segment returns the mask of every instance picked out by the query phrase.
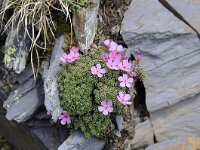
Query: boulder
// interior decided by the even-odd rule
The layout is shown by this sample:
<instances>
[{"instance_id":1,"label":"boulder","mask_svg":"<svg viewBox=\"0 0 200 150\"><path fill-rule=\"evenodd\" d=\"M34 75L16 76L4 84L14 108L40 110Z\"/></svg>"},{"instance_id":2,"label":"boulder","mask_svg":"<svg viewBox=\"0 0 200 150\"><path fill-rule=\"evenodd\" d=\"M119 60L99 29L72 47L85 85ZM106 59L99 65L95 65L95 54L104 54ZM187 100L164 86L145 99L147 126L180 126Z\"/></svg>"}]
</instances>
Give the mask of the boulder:
<instances>
[{"instance_id":1,"label":"boulder","mask_svg":"<svg viewBox=\"0 0 200 150\"><path fill-rule=\"evenodd\" d=\"M92 7L86 8L80 8L78 11L74 13L73 18L73 25L77 42L78 46L82 52L87 53L88 51L88 50L93 43L94 38L96 33L98 21L97 16L98 13L100 0L92 0Z\"/></svg>"},{"instance_id":2,"label":"boulder","mask_svg":"<svg viewBox=\"0 0 200 150\"><path fill-rule=\"evenodd\" d=\"M12 69L17 73L19 74L20 73L24 70L26 66L26 62L28 57L31 44L31 40L25 29L23 25L20 25L18 28L16 27L9 31L8 34L5 45L5 49L4 62L7 68Z\"/></svg>"},{"instance_id":3,"label":"boulder","mask_svg":"<svg viewBox=\"0 0 200 150\"><path fill-rule=\"evenodd\" d=\"M135 129L135 133L134 138L130 143L131 145L131 149L136 149L145 147L154 143L154 137L152 125L149 119L145 121L136 125Z\"/></svg>"},{"instance_id":4,"label":"boulder","mask_svg":"<svg viewBox=\"0 0 200 150\"><path fill-rule=\"evenodd\" d=\"M129 49L132 54L140 53L144 55L144 58L141 63L146 73L146 80L144 80L144 84L146 92L146 104L147 108L150 113L150 118L156 140L159 142L176 138L189 134L200 136L199 130L200 110L199 112L200 100L200 80L199 76L200 72L200 41L196 32L184 22L178 18L161 3L156 0L133 0L128 10L125 14L122 24L121 31L122 36ZM190 13L190 18L195 17L195 13ZM180 2L185 8L185 0ZM200 20L196 18L197 24L200 24ZM193 9L191 3L188 9ZM175 1L169 1L170 4L175 3ZM195 11L198 6L194 6L194 11ZM193 25L193 23L188 20L188 22ZM142 130L140 134L144 134ZM189 2L194 3L194 0Z\"/></svg>"},{"instance_id":5,"label":"boulder","mask_svg":"<svg viewBox=\"0 0 200 150\"><path fill-rule=\"evenodd\" d=\"M62 112L62 110L60 106L60 102L59 97L57 86L57 75L59 72L61 68L60 61L60 59L59 59L63 52L63 46L65 46L65 43L64 36L60 36L56 41L51 57L49 69L48 67L44 65L43 68L42 74L44 81L45 100L45 106L47 111L51 112L52 118L55 121L55 123ZM42 63L47 65L49 64L47 63Z\"/></svg>"},{"instance_id":6,"label":"boulder","mask_svg":"<svg viewBox=\"0 0 200 150\"><path fill-rule=\"evenodd\" d=\"M145 150L196 150L200 148L200 138L198 137L196 137L192 135L188 136L186 136L177 138L175 139L169 140L159 143L157 143L146 148Z\"/></svg>"},{"instance_id":7,"label":"boulder","mask_svg":"<svg viewBox=\"0 0 200 150\"><path fill-rule=\"evenodd\" d=\"M104 148L105 144L107 143L94 137L88 138L90 139L85 138L85 136L81 133L78 131L76 131L72 133L64 143L63 141L63 144L57 149L60 150L73 150L71 149L76 150L101 150Z\"/></svg>"},{"instance_id":8,"label":"boulder","mask_svg":"<svg viewBox=\"0 0 200 150\"><path fill-rule=\"evenodd\" d=\"M200 14L200 1L198 0L166 0L167 3L183 17L185 21L186 20L200 35L200 26L199 22Z\"/></svg>"},{"instance_id":9,"label":"boulder","mask_svg":"<svg viewBox=\"0 0 200 150\"><path fill-rule=\"evenodd\" d=\"M151 112L170 106L180 101L191 97L200 92L200 87L198 75L200 72L199 58L200 56L200 43L198 37L194 31L189 27L177 18L157 1L156 0L150 1L151 0L143 1L133 0L129 9L125 14L125 17L122 23L122 28L121 33L125 42L132 51L132 53L140 53L144 55L144 59L142 64L146 72L147 80L145 80L146 96L146 102L148 111Z\"/></svg>"},{"instance_id":10,"label":"boulder","mask_svg":"<svg viewBox=\"0 0 200 150\"><path fill-rule=\"evenodd\" d=\"M180 102L168 108L163 109L159 111L154 112L150 114L151 120L153 127L154 133L158 142L159 142L176 138L181 137L185 135L190 134L200 137L200 110L200 94L197 94L196 96L189 98L186 100Z\"/></svg>"},{"instance_id":11,"label":"boulder","mask_svg":"<svg viewBox=\"0 0 200 150\"><path fill-rule=\"evenodd\" d=\"M31 132L35 134L44 144L48 149L49 150L57 150L61 143L59 139L59 135L58 131L55 126L53 126L48 122L40 120L35 123L34 127L31 128Z\"/></svg>"},{"instance_id":12,"label":"boulder","mask_svg":"<svg viewBox=\"0 0 200 150\"><path fill-rule=\"evenodd\" d=\"M43 89L43 83L41 79L37 79L37 81L34 80L34 78L30 78L28 81L18 86L15 90L11 92L8 98L4 103L3 105L6 110L7 110L6 117L9 120L14 120L20 123L21 122L23 122L29 119L34 113L43 103L44 99L43 99L44 94Z\"/></svg>"}]
</instances>

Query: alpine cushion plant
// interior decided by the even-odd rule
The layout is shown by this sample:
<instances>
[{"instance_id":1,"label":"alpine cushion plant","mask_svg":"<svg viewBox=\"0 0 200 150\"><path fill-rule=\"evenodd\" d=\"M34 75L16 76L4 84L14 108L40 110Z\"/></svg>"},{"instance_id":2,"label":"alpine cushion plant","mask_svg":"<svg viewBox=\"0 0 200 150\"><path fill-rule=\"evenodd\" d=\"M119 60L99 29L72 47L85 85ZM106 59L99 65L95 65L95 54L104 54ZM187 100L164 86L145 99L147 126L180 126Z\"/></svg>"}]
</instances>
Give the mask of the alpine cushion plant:
<instances>
[{"instance_id":1,"label":"alpine cushion plant","mask_svg":"<svg viewBox=\"0 0 200 150\"><path fill-rule=\"evenodd\" d=\"M63 65L57 79L59 94L61 100L61 104L64 110L59 119L61 124L72 124L69 126L73 127L80 128L87 138L93 135L99 137L106 137L111 134L115 127L114 121L114 117L118 114L126 114L130 105L132 105L133 97L129 94L130 90L129 88L133 87L135 81L138 80L138 70L135 71L135 66L124 53L124 48L116 43L109 40L104 41L105 46L93 49L86 55L79 54L77 47L72 47L68 53L63 53L60 59L62 65ZM135 62L137 68L140 61Z\"/></svg>"}]
</instances>

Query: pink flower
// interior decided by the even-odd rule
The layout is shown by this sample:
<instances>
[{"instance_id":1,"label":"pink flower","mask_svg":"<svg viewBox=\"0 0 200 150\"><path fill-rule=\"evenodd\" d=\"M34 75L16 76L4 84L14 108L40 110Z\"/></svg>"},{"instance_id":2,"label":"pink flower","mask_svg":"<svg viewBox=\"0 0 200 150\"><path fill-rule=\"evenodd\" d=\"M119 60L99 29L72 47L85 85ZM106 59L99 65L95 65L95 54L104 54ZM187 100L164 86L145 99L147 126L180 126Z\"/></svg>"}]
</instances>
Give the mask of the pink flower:
<instances>
[{"instance_id":1,"label":"pink flower","mask_svg":"<svg viewBox=\"0 0 200 150\"><path fill-rule=\"evenodd\" d=\"M109 57L115 61L120 61L122 57L122 55L121 54L117 54L117 52L116 51L112 51L111 53L110 51Z\"/></svg>"},{"instance_id":2,"label":"pink flower","mask_svg":"<svg viewBox=\"0 0 200 150\"><path fill-rule=\"evenodd\" d=\"M129 61L127 60L129 60L129 56L125 56L124 59L125 60Z\"/></svg>"},{"instance_id":3,"label":"pink flower","mask_svg":"<svg viewBox=\"0 0 200 150\"><path fill-rule=\"evenodd\" d=\"M131 71L127 73L129 74L128 75L131 77L136 77L137 74L135 73L137 72Z\"/></svg>"},{"instance_id":4,"label":"pink flower","mask_svg":"<svg viewBox=\"0 0 200 150\"><path fill-rule=\"evenodd\" d=\"M127 74L123 74L122 76L118 77L118 81L122 82L120 84L121 87L129 87L129 89L134 81L134 79L133 78L129 78Z\"/></svg>"},{"instance_id":5,"label":"pink flower","mask_svg":"<svg viewBox=\"0 0 200 150\"><path fill-rule=\"evenodd\" d=\"M94 75L96 75L101 78L102 76L103 78L103 76L106 72L106 71L103 67L102 69L100 64L97 64L96 67L92 67L91 69L91 73Z\"/></svg>"},{"instance_id":6,"label":"pink flower","mask_svg":"<svg viewBox=\"0 0 200 150\"><path fill-rule=\"evenodd\" d=\"M110 39L109 41L108 39L104 41L104 43L108 48L110 45Z\"/></svg>"},{"instance_id":7,"label":"pink flower","mask_svg":"<svg viewBox=\"0 0 200 150\"><path fill-rule=\"evenodd\" d=\"M103 56L102 54L104 62L107 62L109 57L108 58L108 54L104 53Z\"/></svg>"},{"instance_id":8,"label":"pink flower","mask_svg":"<svg viewBox=\"0 0 200 150\"><path fill-rule=\"evenodd\" d=\"M136 61L139 62L143 59L143 55L138 54L138 55L135 56Z\"/></svg>"},{"instance_id":9,"label":"pink flower","mask_svg":"<svg viewBox=\"0 0 200 150\"><path fill-rule=\"evenodd\" d=\"M60 56L60 60L62 64L66 63L67 61L67 55L68 54L64 53Z\"/></svg>"},{"instance_id":10,"label":"pink flower","mask_svg":"<svg viewBox=\"0 0 200 150\"><path fill-rule=\"evenodd\" d=\"M118 46L115 42L111 42L109 45L109 50L112 51L116 51L117 50L117 46Z\"/></svg>"},{"instance_id":11,"label":"pink flower","mask_svg":"<svg viewBox=\"0 0 200 150\"><path fill-rule=\"evenodd\" d=\"M74 62L75 61L80 59L79 54L79 53L73 51L69 51L71 52L67 55L67 62L70 63Z\"/></svg>"},{"instance_id":12,"label":"pink flower","mask_svg":"<svg viewBox=\"0 0 200 150\"><path fill-rule=\"evenodd\" d=\"M126 94L122 91L120 91L118 96L117 97L117 98L119 101L120 102L124 105L130 105L133 103L130 102L131 96L128 94Z\"/></svg>"},{"instance_id":13,"label":"pink flower","mask_svg":"<svg viewBox=\"0 0 200 150\"><path fill-rule=\"evenodd\" d=\"M63 125L67 124L65 123L70 124L71 122L71 118L68 113L67 111L63 111L62 114L62 116L61 114L59 118L61 121L59 122Z\"/></svg>"},{"instance_id":14,"label":"pink flower","mask_svg":"<svg viewBox=\"0 0 200 150\"><path fill-rule=\"evenodd\" d=\"M123 48L122 45L118 45L116 48L116 51L120 53L123 52Z\"/></svg>"},{"instance_id":15,"label":"pink flower","mask_svg":"<svg viewBox=\"0 0 200 150\"><path fill-rule=\"evenodd\" d=\"M74 46L72 48L71 46L70 52L73 51L71 52L78 53L79 49L78 47Z\"/></svg>"},{"instance_id":16,"label":"pink flower","mask_svg":"<svg viewBox=\"0 0 200 150\"><path fill-rule=\"evenodd\" d=\"M101 113L102 111L104 115L106 116L109 114L107 113L113 112L113 108L112 103L111 101L107 102L106 101L102 101L101 104L101 106L98 106L98 109Z\"/></svg>"},{"instance_id":17,"label":"pink flower","mask_svg":"<svg viewBox=\"0 0 200 150\"><path fill-rule=\"evenodd\" d=\"M130 61L126 60L123 60L123 62L121 62L118 64L119 68L120 69L124 71L130 72L129 71L131 70L132 64L128 62Z\"/></svg>"},{"instance_id":18,"label":"pink flower","mask_svg":"<svg viewBox=\"0 0 200 150\"><path fill-rule=\"evenodd\" d=\"M106 64L109 69L114 70L119 70L119 66L118 68L119 61L115 61L111 59L109 59Z\"/></svg>"}]
</instances>

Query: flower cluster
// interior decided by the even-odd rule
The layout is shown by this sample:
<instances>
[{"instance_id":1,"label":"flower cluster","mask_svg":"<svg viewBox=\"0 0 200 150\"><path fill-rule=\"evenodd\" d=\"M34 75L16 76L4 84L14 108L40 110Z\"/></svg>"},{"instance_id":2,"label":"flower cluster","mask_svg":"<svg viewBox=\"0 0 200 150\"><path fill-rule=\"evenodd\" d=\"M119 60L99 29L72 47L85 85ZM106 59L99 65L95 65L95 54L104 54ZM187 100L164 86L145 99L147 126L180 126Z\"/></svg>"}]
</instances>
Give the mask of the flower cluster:
<instances>
[{"instance_id":1,"label":"flower cluster","mask_svg":"<svg viewBox=\"0 0 200 150\"><path fill-rule=\"evenodd\" d=\"M105 40L104 43L105 44L104 48L100 47L96 47L87 54L83 56L77 51L79 51L77 47L72 47L68 53L63 53L60 58L61 64L68 63L62 67L57 77L57 83L60 97L60 101L63 111L58 119L62 125L68 125L74 122L70 127L74 126L79 128L85 135L87 137L94 135L98 137L106 136L110 134L115 128L113 121L116 114L123 114L127 112L128 106L132 105L132 99L129 93L130 89L129 88L133 87L135 81L139 79L143 75L140 71L140 67L139 63L143 56L141 55L136 55L134 63L132 57L130 58L125 55L125 51L122 45L119 45L114 42L109 40Z\"/></svg>"},{"instance_id":2,"label":"flower cluster","mask_svg":"<svg viewBox=\"0 0 200 150\"><path fill-rule=\"evenodd\" d=\"M67 63L65 62L71 63L75 62L75 61L80 59L79 54L78 50L79 51L78 47L74 46L70 49L70 50L69 54L65 53L62 54L60 58L60 60L62 64Z\"/></svg>"},{"instance_id":3,"label":"flower cluster","mask_svg":"<svg viewBox=\"0 0 200 150\"><path fill-rule=\"evenodd\" d=\"M125 88L129 88L133 85L134 81L134 77L136 77L136 73L133 71L132 70L132 63L130 62L128 57L123 53L124 51L124 49L122 45L118 45L118 44L114 42L109 40L105 40L104 43L107 48L109 51L109 53L104 53L102 56L107 68L107 69L114 70L119 70L123 73L121 77L120 75L118 78L119 83L120 81L120 87ZM112 103L111 101L105 102L107 101L102 101L101 106L98 107L98 109L101 113L102 111L104 115L107 115L113 111ZM131 96L130 95L125 93L122 91L120 91L118 96L116 97L120 103L121 103L124 105L131 105L132 103L130 102L131 98ZM101 64L97 64L97 65L92 67L91 69L91 73L94 75L96 75L101 78L107 72L105 68L102 68ZM141 60L143 56L142 55L138 55L136 56L136 60L137 62L141 61Z\"/></svg>"}]
</instances>

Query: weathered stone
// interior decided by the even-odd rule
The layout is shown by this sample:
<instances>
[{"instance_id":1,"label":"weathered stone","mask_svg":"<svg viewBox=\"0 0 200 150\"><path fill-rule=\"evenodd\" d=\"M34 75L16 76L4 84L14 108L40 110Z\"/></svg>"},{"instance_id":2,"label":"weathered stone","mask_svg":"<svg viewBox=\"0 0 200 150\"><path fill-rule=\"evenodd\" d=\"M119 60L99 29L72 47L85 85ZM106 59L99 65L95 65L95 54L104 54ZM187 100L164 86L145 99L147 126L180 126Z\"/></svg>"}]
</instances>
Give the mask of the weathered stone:
<instances>
[{"instance_id":1,"label":"weathered stone","mask_svg":"<svg viewBox=\"0 0 200 150\"><path fill-rule=\"evenodd\" d=\"M94 5L90 8L82 8L77 11L73 16L73 25L75 33L78 46L82 52L87 53L88 51L88 50L92 44L96 33L98 20L97 21L97 17L99 6L100 0L92 0L93 4Z\"/></svg>"},{"instance_id":2,"label":"weathered stone","mask_svg":"<svg viewBox=\"0 0 200 150\"><path fill-rule=\"evenodd\" d=\"M32 77L33 77L33 70L31 64L29 64L22 73L17 76L16 77L14 80L16 82L20 84L24 83L26 81Z\"/></svg>"},{"instance_id":3,"label":"weathered stone","mask_svg":"<svg viewBox=\"0 0 200 150\"><path fill-rule=\"evenodd\" d=\"M196 29L199 34L200 32L200 20L199 22L200 14L200 1L198 0L166 0L169 4L170 5L171 5L173 9L177 11L189 24Z\"/></svg>"},{"instance_id":4,"label":"weathered stone","mask_svg":"<svg viewBox=\"0 0 200 150\"><path fill-rule=\"evenodd\" d=\"M200 55L200 42L195 32L191 29L185 24L177 18L157 1L155 0L133 0L129 9L125 14L125 17L122 24L122 28L121 33L124 40L130 49L143 54L144 56L143 62L142 64L146 72L147 78L145 81L146 95L146 99L147 109L151 112L170 106L180 101L191 97L200 92L200 78L197 77L200 73L200 63L199 59ZM134 14L134 17L131 15Z\"/></svg>"},{"instance_id":5,"label":"weathered stone","mask_svg":"<svg viewBox=\"0 0 200 150\"><path fill-rule=\"evenodd\" d=\"M52 118L55 122L56 122L62 111L61 106L60 108L60 103L57 86L57 75L60 70L61 66L60 65L60 59L59 59L63 52L63 46L65 46L65 43L64 36L62 36L57 39L51 56L50 65L48 71L45 71L45 68L44 71L43 75L44 81L45 101L45 106L47 110L47 111L51 112Z\"/></svg>"},{"instance_id":6,"label":"weathered stone","mask_svg":"<svg viewBox=\"0 0 200 150\"><path fill-rule=\"evenodd\" d=\"M185 137L180 137L175 139L166 141L159 143L157 143L146 148L145 150L198 150L200 147L200 138L193 136L183 136Z\"/></svg>"},{"instance_id":7,"label":"weathered stone","mask_svg":"<svg viewBox=\"0 0 200 150\"><path fill-rule=\"evenodd\" d=\"M0 99L0 135L5 137L10 144L16 149L25 150L47 150L47 147L38 139L36 135L31 133L26 126L22 125L19 124L13 121L9 121L3 116L5 115L4 110L2 107L1 97Z\"/></svg>"},{"instance_id":8,"label":"weathered stone","mask_svg":"<svg viewBox=\"0 0 200 150\"><path fill-rule=\"evenodd\" d=\"M24 83L25 84L20 85L12 92L11 93L8 98L4 103L4 107L7 111L6 118L9 120L14 120L18 122L23 122L29 119L32 115L37 109L37 108L43 104L43 88L41 79L39 79L35 82L33 78L31 78L31 79Z\"/></svg>"},{"instance_id":9,"label":"weathered stone","mask_svg":"<svg viewBox=\"0 0 200 150\"><path fill-rule=\"evenodd\" d=\"M136 149L140 148L145 147L154 143L154 138L153 129L150 121L149 119L145 121L136 125L135 129L135 133L134 138L131 142L131 149Z\"/></svg>"},{"instance_id":10,"label":"weathered stone","mask_svg":"<svg viewBox=\"0 0 200 150\"><path fill-rule=\"evenodd\" d=\"M91 150L89 149L94 150L102 150L105 145L106 142L100 140L94 137L92 137L89 139L85 138L85 136L81 133L77 131L73 132L71 136L57 149L60 150Z\"/></svg>"},{"instance_id":11,"label":"weathered stone","mask_svg":"<svg viewBox=\"0 0 200 150\"><path fill-rule=\"evenodd\" d=\"M115 117L117 128L118 129L114 131L114 134L119 137L121 137L121 130L124 129L124 125L123 122L124 124L123 117L120 115L119 115L115 116Z\"/></svg>"},{"instance_id":12,"label":"weathered stone","mask_svg":"<svg viewBox=\"0 0 200 150\"><path fill-rule=\"evenodd\" d=\"M25 68L27 59L28 58L29 50L31 45L31 41L23 25L20 25L19 28L16 27L9 31L6 41L5 46L5 54L4 58L5 64L7 68L12 69L17 73L21 73Z\"/></svg>"},{"instance_id":13,"label":"weathered stone","mask_svg":"<svg viewBox=\"0 0 200 150\"><path fill-rule=\"evenodd\" d=\"M133 0L128 11L126 12L124 20L123 20L121 33L129 49L133 50L132 53L140 53L144 55L142 65L145 69L147 78L144 82L146 90L146 102L147 108L150 113L150 118L155 136L156 140L159 142L179 137L189 133L199 136L200 112L199 105L200 107L200 80L199 76L200 72L200 41L196 33L186 24L175 16L160 3L156 0Z\"/></svg>"},{"instance_id":14,"label":"weathered stone","mask_svg":"<svg viewBox=\"0 0 200 150\"><path fill-rule=\"evenodd\" d=\"M40 139L49 150L57 150L61 143L59 140L59 137L58 132L56 128L57 127L55 127L48 123L43 122L45 121L40 121L38 124L33 127L32 127L31 131Z\"/></svg>"},{"instance_id":15,"label":"weathered stone","mask_svg":"<svg viewBox=\"0 0 200 150\"><path fill-rule=\"evenodd\" d=\"M161 141L168 140L189 134L195 135L200 138L200 114L200 94L195 95L195 96L188 99L184 101L182 101L168 108L163 109L159 111L154 112L150 114L152 125L153 123L153 128L156 139L160 142Z\"/></svg>"}]
</instances>

